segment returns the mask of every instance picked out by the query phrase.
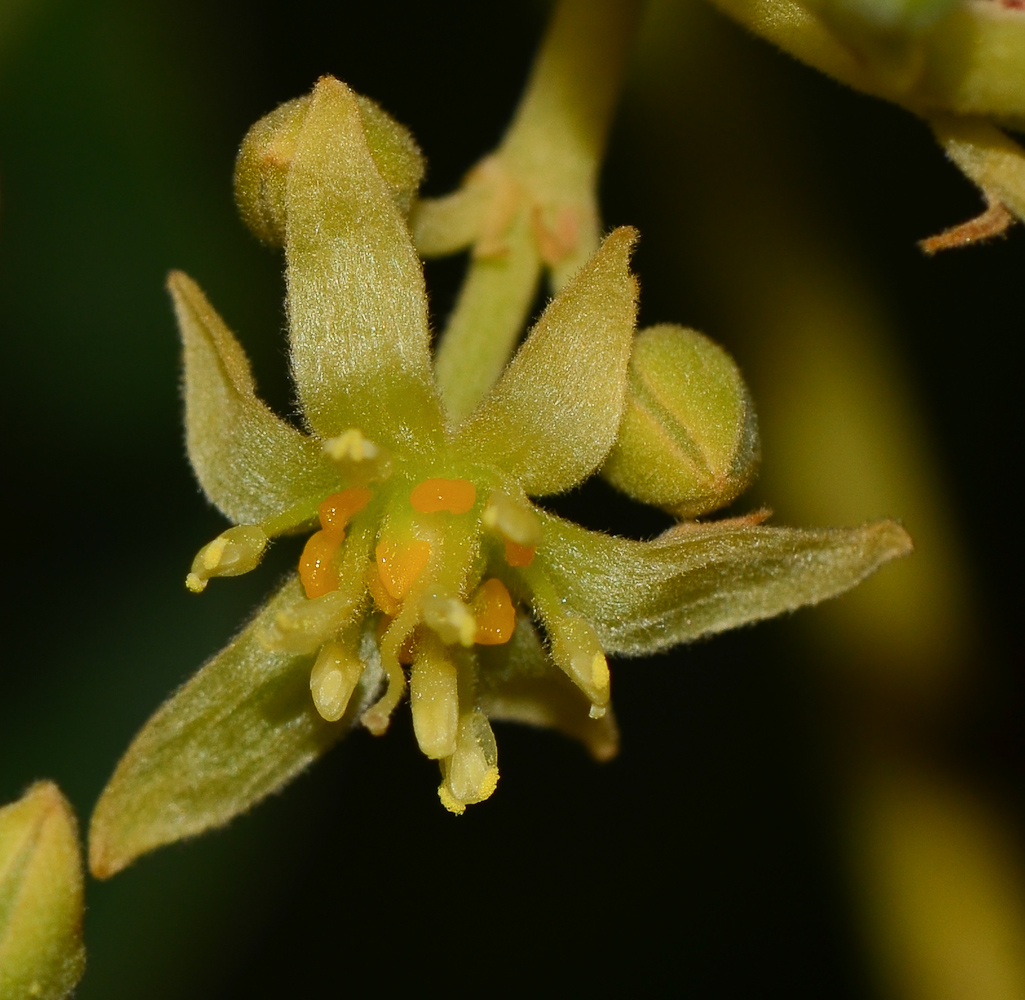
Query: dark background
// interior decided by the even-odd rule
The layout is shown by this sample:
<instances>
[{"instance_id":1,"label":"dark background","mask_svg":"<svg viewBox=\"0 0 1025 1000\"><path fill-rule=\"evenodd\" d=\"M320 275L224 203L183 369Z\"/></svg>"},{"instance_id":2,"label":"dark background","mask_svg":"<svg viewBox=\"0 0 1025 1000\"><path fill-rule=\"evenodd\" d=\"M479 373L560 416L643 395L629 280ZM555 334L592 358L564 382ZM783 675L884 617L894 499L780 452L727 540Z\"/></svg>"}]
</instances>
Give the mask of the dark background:
<instances>
[{"instance_id":1,"label":"dark background","mask_svg":"<svg viewBox=\"0 0 1025 1000\"><path fill-rule=\"evenodd\" d=\"M427 194L445 193L500 137L524 80L546 13L541 4L307 2L291 11L208 0L24 0L0 12L0 376L6 593L0 673L0 803L44 775L60 783L83 822L130 737L164 697L220 646L298 555L279 544L262 570L194 597L181 584L194 551L224 526L192 481L181 438L177 339L162 281L172 266L194 275L249 350L264 397L287 413L280 257L258 246L235 217L229 181L237 143L252 122L329 71L375 99L414 131L428 158ZM499 729L502 780L493 799L457 820L438 805L436 767L417 752L406 711L382 740L358 732L285 791L223 831L151 855L108 883L87 884L89 969L77 995L84 1000L309 996L437 983L458 994L478 990L589 993L676 991L695 996L867 997L877 994L853 905L838 823L844 794L831 716L837 696L823 688L805 613L649 660L614 665L615 702L624 742L619 759L600 767L559 736L512 727ZM909 114L843 90L703 12L695 22L711 41L673 120L652 120L651 65L632 81L612 139L602 195L606 223L639 225L643 321L686 321L724 339L746 361L728 295L707 279L708 255L687 213L699 213L705 196L680 131L708 156L727 132L757 144L783 141L730 118L706 120L686 109L778 95L802 172L785 197L804 199L834 240L859 260L900 335L892 346L927 435L961 553L958 564L974 610L971 696L930 752L994 801L1011 830L1020 829L1023 751L1017 568L1022 555L1011 483L1019 452L1020 376L1007 355L1020 336L1025 236L927 261L913 242L979 210L978 198ZM599 486L561 502L590 524L643 534L652 522ZM435 325L442 324L461 273L458 260L430 265ZM741 254L729 277L741 297L748 279Z\"/></svg>"}]
</instances>

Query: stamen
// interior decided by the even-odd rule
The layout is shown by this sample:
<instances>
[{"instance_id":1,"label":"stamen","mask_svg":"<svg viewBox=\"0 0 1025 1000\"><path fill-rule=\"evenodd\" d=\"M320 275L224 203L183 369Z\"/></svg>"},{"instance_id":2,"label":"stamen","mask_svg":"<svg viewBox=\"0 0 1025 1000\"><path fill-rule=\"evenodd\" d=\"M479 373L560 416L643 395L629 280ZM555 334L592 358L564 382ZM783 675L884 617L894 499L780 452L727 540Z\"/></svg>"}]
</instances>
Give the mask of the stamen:
<instances>
[{"instance_id":1,"label":"stamen","mask_svg":"<svg viewBox=\"0 0 1025 1000\"><path fill-rule=\"evenodd\" d=\"M307 596L312 599L317 598L337 589L340 581L339 572L335 558L339 547L344 538L344 532L322 530L312 534L307 541L299 562L299 576Z\"/></svg>"},{"instance_id":2,"label":"stamen","mask_svg":"<svg viewBox=\"0 0 1025 1000\"><path fill-rule=\"evenodd\" d=\"M493 490L490 495L482 515L482 524L501 535L507 540L525 548L537 547L541 539L541 525L540 520L528 501L515 498L499 490Z\"/></svg>"},{"instance_id":3,"label":"stamen","mask_svg":"<svg viewBox=\"0 0 1025 1000\"><path fill-rule=\"evenodd\" d=\"M325 454L339 469L343 476L350 481L361 485L385 479L390 475L392 464L391 458L387 451L365 437L359 429L351 428L336 437L325 440L322 447Z\"/></svg>"},{"instance_id":4,"label":"stamen","mask_svg":"<svg viewBox=\"0 0 1025 1000\"><path fill-rule=\"evenodd\" d=\"M410 502L414 509L421 513L434 513L444 511L454 514L462 514L468 512L473 506L476 500L476 488L470 481L463 479L432 478L418 484L410 493Z\"/></svg>"},{"instance_id":5,"label":"stamen","mask_svg":"<svg viewBox=\"0 0 1025 1000\"><path fill-rule=\"evenodd\" d=\"M352 694L363 673L364 665L355 653L339 642L328 642L322 648L310 675L310 686L314 703L320 715L327 721L338 721L344 714Z\"/></svg>"},{"instance_id":6,"label":"stamen","mask_svg":"<svg viewBox=\"0 0 1025 1000\"><path fill-rule=\"evenodd\" d=\"M606 658L597 635L591 626L581 619L572 617L565 617L553 622L546 622L552 643L552 654L556 663L591 700L590 717L596 719L605 715L610 696L610 676Z\"/></svg>"},{"instance_id":7,"label":"stamen","mask_svg":"<svg viewBox=\"0 0 1025 1000\"><path fill-rule=\"evenodd\" d=\"M409 666L414 662L417 645L415 632L410 632L407 636L396 654L398 663L404 666ZM379 646L383 641L393 621L393 617L383 614L379 619L375 628L375 632Z\"/></svg>"},{"instance_id":8,"label":"stamen","mask_svg":"<svg viewBox=\"0 0 1025 1000\"><path fill-rule=\"evenodd\" d=\"M227 530L205 546L197 553L186 579L186 588L195 593L203 592L210 578L241 575L250 571L259 565L269 539L262 529L254 525L240 525Z\"/></svg>"},{"instance_id":9,"label":"stamen","mask_svg":"<svg viewBox=\"0 0 1025 1000\"><path fill-rule=\"evenodd\" d=\"M259 640L266 650L273 652L306 654L314 652L326 641L332 638L349 617L354 609L352 594L336 590L314 599L298 599L296 604L277 613L272 623L260 633Z\"/></svg>"},{"instance_id":10,"label":"stamen","mask_svg":"<svg viewBox=\"0 0 1025 1000\"><path fill-rule=\"evenodd\" d=\"M411 709L415 734L421 750L426 756L435 759L449 757L456 752L459 722L457 670L443 644L436 639L428 637L420 641L410 680Z\"/></svg>"},{"instance_id":11,"label":"stamen","mask_svg":"<svg viewBox=\"0 0 1025 1000\"><path fill-rule=\"evenodd\" d=\"M502 582L496 578L490 578L482 584L473 602L473 610L477 626L475 642L482 645L497 645L506 643L511 639L515 626L516 615L515 608L508 590Z\"/></svg>"},{"instance_id":12,"label":"stamen","mask_svg":"<svg viewBox=\"0 0 1025 1000\"><path fill-rule=\"evenodd\" d=\"M411 641L418 611L417 607L403 607L394 621L388 621L384 635L379 640L381 663L387 679L387 687L384 694L362 714L361 722L373 735L382 735L389 726L391 714L397 706L405 690L406 683L400 660Z\"/></svg>"},{"instance_id":13,"label":"stamen","mask_svg":"<svg viewBox=\"0 0 1025 1000\"><path fill-rule=\"evenodd\" d=\"M431 548L429 542L418 539L414 539L404 542L387 539L381 541L376 548L376 556L378 572L385 589L391 597L397 600L403 599L426 566L430 556Z\"/></svg>"},{"instance_id":14,"label":"stamen","mask_svg":"<svg viewBox=\"0 0 1025 1000\"><path fill-rule=\"evenodd\" d=\"M475 643L478 630L478 624L470 608L455 596L434 593L426 596L421 600L421 613L423 622L437 633L443 643L453 645L457 643L467 648Z\"/></svg>"},{"instance_id":15,"label":"stamen","mask_svg":"<svg viewBox=\"0 0 1025 1000\"><path fill-rule=\"evenodd\" d=\"M536 547L532 546L523 546L507 539L504 544L504 549L505 559L508 565L512 567L523 568L527 567L533 562L536 552Z\"/></svg>"},{"instance_id":16,"label":"stamen","mask_svg":"<svg viewBox=\"0 0 1025 1000\"><path fill-rule=\"evenodd\" d=\"M478 708L460 718L455 752L442 762L443 781L438 790L440 799L445 808L460 816L465 810L465 806L487 799L495 790L499 775L497 764L497 749L491 728L485 715Z\"/></svg>"},{"instance_id":17,"label":"stamen","mask_svg":"<svg viewBox=\"0 0 1025 1000\"><path fill-rule=\"evenodd\" d=\"M344 529L353 516L364 509L372 497L372 492L365 487L351 487L328 497L318 505L318 513L322 530L340 532L344 535Z\"/></svg>"}]
</instances>

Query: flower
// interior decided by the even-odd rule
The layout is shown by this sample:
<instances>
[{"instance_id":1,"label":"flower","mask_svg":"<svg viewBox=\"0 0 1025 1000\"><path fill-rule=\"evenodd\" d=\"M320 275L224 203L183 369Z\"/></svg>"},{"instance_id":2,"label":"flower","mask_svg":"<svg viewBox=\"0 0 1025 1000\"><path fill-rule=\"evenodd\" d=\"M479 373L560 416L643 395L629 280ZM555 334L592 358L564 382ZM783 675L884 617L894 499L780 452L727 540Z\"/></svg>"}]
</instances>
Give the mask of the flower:
<instances>
[{"instance_id":1,"label":"flower","mask_svg":"<svg viewBox=\"0 0 1025 1000\"><path fill-rule=\"evenodd\" d=\"M891 521L843 531L765 527L763 514L712 523L683 521L650 543L588 531L539 508L531 499L568 490L596 472L615 449L618 483L674 510L686 491L688 516L716 507L707 484L721 481L720 503L734 496L755 456L754 427L740 378L703 337L657 327L633 364L637 286L628 266L635 230L615 229L552 301L481 404L460 422L448 415L434 386L424 276L405 221L423 169L409 133L341 82L325 77L309 97L285 105L253 128L241 152L237 187L244 216L266 240L285 244L292 370L307 431L279 419L257 398L245 353L194 283L178 272L169 280L185 348L185 398L189 456L206 495L236 524L200 551L186 580L191 590L256 567L271 537L310 531L298 568L241 633L163 706L137 736L100 799L92 823L89 854L95 875L111 875L146 850L223 823L287 781L357 723L381 734L407 691L420 750L441 764L440 801L456 814L493 794L499 773L491 721L509 719L556 727L582 740L599 760L617 752L606 654L641 655L824 599L850 587L883 562L910 550L907 535ZM708 372L731 418L691 417L673 396L685 390L660 357L664 349L675 362ZM665 456L655 483L625 453L636 439L647 463ZM694 477L707 456L722 474ZM622 417L629 410L631 432L618 443ZM677 453L686 455L686 475L675 475Z\"/></svg>"}]
</instances>

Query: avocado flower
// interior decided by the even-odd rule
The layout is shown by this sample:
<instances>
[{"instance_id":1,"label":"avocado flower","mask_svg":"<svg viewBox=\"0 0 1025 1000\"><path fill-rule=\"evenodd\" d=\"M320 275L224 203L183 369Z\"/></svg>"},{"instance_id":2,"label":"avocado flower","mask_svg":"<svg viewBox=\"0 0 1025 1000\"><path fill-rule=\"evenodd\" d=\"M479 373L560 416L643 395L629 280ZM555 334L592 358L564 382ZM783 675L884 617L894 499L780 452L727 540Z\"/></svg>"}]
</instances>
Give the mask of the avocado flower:
<instances>
[{"instance_id":1,"label":"avocado flower","mask_svg":"<svg viewBox=\"0 0 1025 1000\"><path fill-rule=\"evenodd\" d=\"M407 224L424 166L412 137L377 106L328 77L307 97L285 104L253 127L241 150L235 188L243 216L259 237L285 247L290 363L304 424L301 429L275 415L257 396L245 353L194 282L178 272L168 280L184 344L187 449L202 489L234 525L199 551L186 582L191 590L256 568L271 538L308 534L297 568L242 631L159 709L136 737L99 801L91 826L90 862L96 876L111 875L149 849L224 823L286 782L356 725L380 735L406 696L419 748L441 765L440 802L455 814L493 794L499 774L492 721L511 720L556 728L580 740L598 760L617 752L607 657L644 655L834 596L910 546L906 533L892 522L835 530L798 530L764 525L764 514L706 523L684 519L650 542L592 532L544 510L534 499L567 491L599 471L631 495L691 519L731 500L750 479L757 456L757 432L746 391L726 353L699 335L670 325L635 332L638 287L628 265L636 231L616 228L553 299L483 400L462 420L447 413L435 385L424 276Z\"/></svg>"}]
</instances>

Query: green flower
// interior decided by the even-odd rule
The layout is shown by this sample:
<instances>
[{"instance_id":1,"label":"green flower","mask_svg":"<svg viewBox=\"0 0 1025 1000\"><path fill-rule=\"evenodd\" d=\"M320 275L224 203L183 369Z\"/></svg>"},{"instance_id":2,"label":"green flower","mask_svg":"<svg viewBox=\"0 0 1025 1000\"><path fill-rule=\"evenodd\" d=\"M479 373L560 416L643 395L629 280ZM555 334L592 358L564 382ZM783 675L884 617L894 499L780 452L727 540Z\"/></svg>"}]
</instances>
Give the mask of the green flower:
<instances>
[{"instance_id":1,"label":"green flower","mask_svg":"<svg viewBox=\"0 0 1025 1000\"><path fill-rule=\"evenodd\" d=\"M499 773L491 720L513 720L560 728L605 760L617 751L606 654L639 656L818 601L849 588L885 561L910 550L907 534L891 521L855 529L804 531L764 526L763 514L715 523L682 522L650 543L587 531L536 506L531 499L566 491L590 477L615 451L615 482L672 510L705 511L735 494L757 452L747 397L733 365L698 335L661 326L633 364L637 286L628 266L636 232L618 228L565 284L478 407L458 422L445 411L434 382L424 276L406 221L423 167L409 134L371 103L330 77L253 128L240 154L239 197L245 218L269 241L285 245L291 362L306 432L276 417L257 397L244 352L193 281L178 273L169 282L184 342L188 455L207 495L235 525L201 550L186 581L197 592L212 578L250 571L273 536L310 531L296 575L284 583L244 630L161 708L135 739L99 802L91 827L91 865L97 876L111 875L148 849L221 824L280 786L357 724L382 734L407 691L419 748L441 765L440 801L456 814L493 793ZM715 410L697 414L679 400L689 381L665 372L666 359L694 370ZM654 482L617 441L625 412L646 467L662 455Z\"/></svg>"}]
</instances>

